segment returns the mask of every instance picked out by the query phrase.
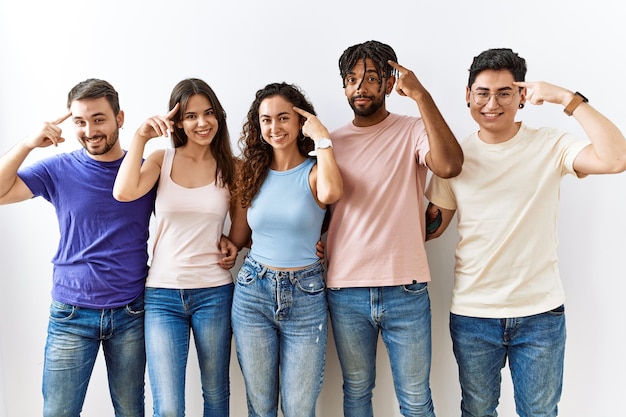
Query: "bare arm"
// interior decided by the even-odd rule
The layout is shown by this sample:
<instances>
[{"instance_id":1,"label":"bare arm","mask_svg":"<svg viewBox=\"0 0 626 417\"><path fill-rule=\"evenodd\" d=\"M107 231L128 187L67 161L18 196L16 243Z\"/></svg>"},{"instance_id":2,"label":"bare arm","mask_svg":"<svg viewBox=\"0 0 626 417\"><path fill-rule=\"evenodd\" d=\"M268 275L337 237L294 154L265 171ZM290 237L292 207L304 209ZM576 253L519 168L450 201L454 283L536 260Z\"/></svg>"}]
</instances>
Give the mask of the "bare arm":
<instances>
[{"instance_id":1,"label":"bare arm","mask_svg":"<svg viewBox=\"0 0 626 417\"><path fill-rule=\"evenodd\" d=\"M154 186L159 177L164 151L160 151L154 152L143 164L142 161L146 143L153 138L163 136L167 136L172 129L173 125L172 118L178 109L179 104L178 104L165 116L155 116L148 119L142 124L136 132L128 151L119 169L113 189L113 197L120 201L133 201L147 194Z\"/></svg>"},{"instance_id":2,"label":"bare arm","mask_svg":"<svg viewBox=\"0 0 626 417\"><path fill-rule=\"evenodd\" d=\"M8 204L26 200L32 198L33 194L27 186L17 175L18 170L32 150L36 148L44 148L52 145L56 146L66 140L61 136L62 130L57 126L69 117L72 113L68 113L52 122L48 122L44 123L41 129L20 142L12 148L4 155L0 159L0 204Z\"/></svg>"},{"instance_id":3,"label":"bare arm","mask_svg":"<svg viewBox=\"0 0 626 417\"><path fill-rule=\"evenodd\" d=\"M251 231L247 221L247 208L242 208L238 202L233 202L231 206L231 216L232 222L228 239L240 250L244 247L250 247Z\"/></svg>"},{"instance_id":4,"label":"bare arm","mask_svg":"<svg viewBox=\"0 0 626 417\"><path fill-rule=\"evenodd\" d=\"M317 163L312 172L312 188L315 194L316 200L323 205L335 203L343 194L343 181L334 154L332 147L322 149L316 149ZM331 138L327 129L319 120L316 116L294 106L295 111L307 119L301 128L304 135L311 138L316 143L323 138Z\"/></svg>"},{"instance_id":5,"label":"bare arm","mask_svg":"<svg viewBox=\"0 0 626 417\"><path fill-rule=\"evenodd\" d=\"M438 109L430 94L423 86L412 71L392 61L388 62L398 71L400 75L397 81L396 90L400 95L409 97L417 103L419 111L423 119L429 142L430 151L426 156L426 164L434 174L442 178L450 178L456 176L461 172L463 161L463 152L450 128Z\"/></svg>"},{"instance_id":6,"label":"bare arm","mask_svg":"<svg viewBox=\"0 0 626 417\"><path fill-rule=\"evenodd\" d=\"M577 173L582 175L619 173L626 170L626 139L616 125L589 104L584 102L574 109L573 115L583 128L592 143L581 151L574 161L574 168ZM531 90L527 95L527 99L531 104L540 105L546 102L567 106L575 96L573 92L564 88L544 82L517 82L516 85Z\"/></svg>"}]
</instances>

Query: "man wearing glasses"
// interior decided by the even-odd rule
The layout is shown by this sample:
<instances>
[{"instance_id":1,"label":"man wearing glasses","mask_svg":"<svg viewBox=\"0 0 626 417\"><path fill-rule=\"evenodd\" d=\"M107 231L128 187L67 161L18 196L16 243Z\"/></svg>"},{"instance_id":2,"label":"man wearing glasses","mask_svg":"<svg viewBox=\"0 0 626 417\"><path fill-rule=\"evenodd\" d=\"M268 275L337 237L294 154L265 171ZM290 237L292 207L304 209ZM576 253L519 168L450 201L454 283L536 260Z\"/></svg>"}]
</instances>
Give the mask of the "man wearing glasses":
<instances>
[{"instance_id":1,"label":"man wearing glasses","mask_svg":"<svg viewBox=\"0 0 626 417\"><path fill-rule=\"evenodd\" d=\"M514 388L517 413L521 416L556 416L562 387L565 340L564 292L559 275L557 256L557 216L561 178L568 174L584 177L590 174L620 173L626 170L626 140L615 125L591 106L582 94L543 82L524 82L527 62L509 49L490 49L475 57L471 66L465 101L480 129L461 142L465 158L462 173L455 178L443 179L434 176L425 194L431 202L427 210L428 240L440 236L457 210L460 239L456 251L455 278L450 317L450 328L462 392L462 416L495 416L500 392L500 372L508 359ZM569 134L550 128L534 128L514 120L527 101L538 106L545 102L563 105L566 115L575 117L589 137L589 141L582 141Z\"/></svg>"}]
</instances>

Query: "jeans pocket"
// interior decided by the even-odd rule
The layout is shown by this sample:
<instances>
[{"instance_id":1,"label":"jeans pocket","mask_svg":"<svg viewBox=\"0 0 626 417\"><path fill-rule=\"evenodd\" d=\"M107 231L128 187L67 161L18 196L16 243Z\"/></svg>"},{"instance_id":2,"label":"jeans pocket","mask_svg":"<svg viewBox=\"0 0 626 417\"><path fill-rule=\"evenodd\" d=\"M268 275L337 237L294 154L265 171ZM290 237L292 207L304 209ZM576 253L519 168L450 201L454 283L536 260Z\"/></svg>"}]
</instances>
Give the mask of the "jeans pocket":
<instances>
[{"instance_id":1,"label":"jeans pocket","mask_svg":"<svg viewBox=\"0 0 626 417\"><path fill-rule=\"evenodd\" d=\"M418 294L426 292L428 288L428 283L426 282L414 282L410 284L403 285L403 290L408 293L414 294Z\"/></svg>"},{"instance_id":2,"label":"jeans pocket","mask_svg":"<svg viewBox=\"0 0 626 417\"><path fill-rule=\"evenodd\" d=\"M296 283L296 287L301 291L307 294L317 294L324 291L325 286L323 278L321 274L312 275L303 277L298 279Z\"/></svg>"},{"instance_id":3,"label":"jeans pocket","mask_svg":"<svg viewBox=\"0 0 626 417\"><path fill-rule=\"evenodd\" d=\"M49 316L51 320L58 321L64 321L71 320L76 314L76 307L53 300L51 303Z\"/></svg>"},{"instance_id":4,"label":"jeans pocket","mask_svg":"<svg viewBox=\"0 0 626 417\"><path fill-rule=\"evenodd\" d=\"M257 278L257 271L252 267L244 262L237 275L237 283L240 285L247 286L255 282Z\"/></svg>"},{"instance_id":5,"label":"jeans pocket","mask_svg":"<svg viewBox=\"0 0 626 417\"><path fill-rule=\"evenodd\" d=\"M142 296L133 301L125 306L125 309L128 314L132 316L135 316L144 314L145 310L144 303L144 297Z\"/></svg>"}]
</instances>

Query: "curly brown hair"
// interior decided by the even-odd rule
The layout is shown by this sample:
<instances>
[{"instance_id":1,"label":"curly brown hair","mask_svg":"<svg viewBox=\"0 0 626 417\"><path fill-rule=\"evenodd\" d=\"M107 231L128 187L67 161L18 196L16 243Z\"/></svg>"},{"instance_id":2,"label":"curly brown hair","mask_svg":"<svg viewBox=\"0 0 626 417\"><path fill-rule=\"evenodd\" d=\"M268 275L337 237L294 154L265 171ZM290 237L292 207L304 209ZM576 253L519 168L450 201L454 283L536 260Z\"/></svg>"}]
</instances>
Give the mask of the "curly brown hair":
<instances>
[{"instance_id":1,"label":"curly brown hair","mask_svg":"<svg viewBox=\"0 0 626 417\"><path fill-rule=\"evenodd\" d=\"M262 139L259 117L259 108L263 100L275 96L281 96L295 106L315 115L315 111L312 104L308 101L303 92L295 85L283 82L269 84L257 92L246 118L239 141L239 146L242 151L240 168L236 176L234 197L238 200L243 208L249 207L267 176L271 164L273 160L273 148ZM312 139L303 136L301 131L297 142L300 153L305 156L315 147ZM301 116L301 122L305 119Z\"/></svg>"}]
</instances>

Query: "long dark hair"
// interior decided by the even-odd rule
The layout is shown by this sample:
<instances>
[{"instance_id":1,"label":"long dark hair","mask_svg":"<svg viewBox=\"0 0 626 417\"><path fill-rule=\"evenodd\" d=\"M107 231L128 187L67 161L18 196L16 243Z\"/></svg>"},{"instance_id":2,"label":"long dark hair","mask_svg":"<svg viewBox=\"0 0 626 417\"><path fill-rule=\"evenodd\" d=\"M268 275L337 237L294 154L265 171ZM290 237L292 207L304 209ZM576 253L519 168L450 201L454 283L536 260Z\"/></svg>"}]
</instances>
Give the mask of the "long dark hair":
<instances>
[{"instance_id":1,"label":"long dark hair","mask_svg":"<svg viewBox=\"0 0 626 417\"><path fill-rule=\"evenodd\" d=\"M173 118L175 127L172 136L172 143L175 148L183 146L188 142L188 138L183 129L176 126L178 122L182 121L182 116L185 112L187 108L188 102L191 96L198 94L204 95L209 101L213 107L218 123L218 130L210 145L211 150L217 164L216 181L222 186L228 186L231 192L234 186L235 172L234 156L232 152L229 134L226 121L226 113L215 93L209 85L202 80L195 78L191 78L180 81L173 89L169 101L169 109L172 109L179 102L180 106Z\"/></svg>"}]
</instances>

